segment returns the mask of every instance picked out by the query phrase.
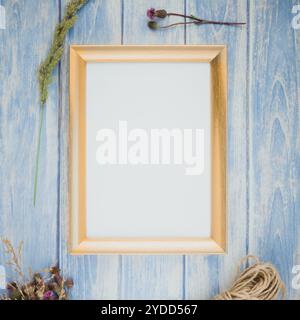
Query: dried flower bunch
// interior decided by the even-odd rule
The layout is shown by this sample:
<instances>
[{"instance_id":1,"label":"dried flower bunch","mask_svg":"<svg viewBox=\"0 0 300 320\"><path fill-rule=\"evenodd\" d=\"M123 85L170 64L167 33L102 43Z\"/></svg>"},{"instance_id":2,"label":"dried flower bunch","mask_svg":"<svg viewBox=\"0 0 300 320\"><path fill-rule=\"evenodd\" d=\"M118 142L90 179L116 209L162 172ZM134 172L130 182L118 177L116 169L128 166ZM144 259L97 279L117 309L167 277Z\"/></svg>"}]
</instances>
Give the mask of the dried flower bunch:
<instances>
[{"instance_id":1,"label":"dried flower bunch","mask_svg":"<svg viewBox=\"0 0 300 320\"><path fill-rule=\"evenodd\" d=\"M170 28L170 27L182 25L186 25L193 24L197 25L212 24L223 25L234 26L243 25L246 23L238 22L225 22L209 20L201 19L193 15L188 15L170 12L170 13L165 10L166 9L161 9L149 8L147 11L147 17L151 20L149 21L148 22L148 27L153 30ZM184 22L178 22L167 25L162 25L164 26L159 25L157 21L154 20L157 18L163 19L170 16L174 16L184 18ZM192 20L190 21L186 21L186 19Z\"/></svg>"},{"instance_id":2,"label":"dried flower bunch","mask_svg":"<svg viewBox=\"0 0 300 320\"><path fill-rule=\"evenodd\" d=\"M41 273L30 273L30 280L26 281L24 273L22 272L21 263L21 258L23 243L21 243L16 251L9 240L3 239L2 241L5 247L5 252L11 256L11 259L6 263L11 266L13 270L16 274L18 279L7 284L7 292L4 296L0 297L0 300L67 300L69 296L69 291L73 286L73 280L70 278L64 279L58 267L52 267L48 270L45 270Z\"/></svg>"}]
</instances>

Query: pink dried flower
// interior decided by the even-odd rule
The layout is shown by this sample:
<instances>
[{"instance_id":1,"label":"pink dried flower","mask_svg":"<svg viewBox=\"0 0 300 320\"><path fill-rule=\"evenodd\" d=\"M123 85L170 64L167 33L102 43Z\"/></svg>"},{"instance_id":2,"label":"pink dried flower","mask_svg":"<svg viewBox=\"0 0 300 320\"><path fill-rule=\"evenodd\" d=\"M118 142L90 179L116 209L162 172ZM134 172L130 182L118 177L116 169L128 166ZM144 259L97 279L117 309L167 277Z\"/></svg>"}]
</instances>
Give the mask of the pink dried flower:
<instances>
[{"instance_id":1,"label":"pink dried flower","mask_svg":"<svg viewBox=\"0 0 300 320\"><path fill-rule=\"evenodd\" d=\"M155 17L162 18L164 18L168 16L168 15L167 11L163 9L159 9L157 10L153 8L149 8L147 11L147 15L150 20L154 20Z\"/></svg>"},{"instance_id":2,"label":"pink dried flower","mask_svg":"<svg viewBox=\"0 0 300 320\"><path fill-rule=\"evenodd\" d=\"M43 299L46 300L55 300L57 296L56 295L53 291L46 291L43 296Z\"/></svg>"},{"instance_id":3,"label":"pink dried flower","mask_svg":"<svg viewBox=\"0 0 300 320\"><path fill-rule=\"evenodd\" d=\"M155 12L156 12L155 8L149 8L147 11L147 17L152 20L155 18Z\"/></svg>"}]
</instances>

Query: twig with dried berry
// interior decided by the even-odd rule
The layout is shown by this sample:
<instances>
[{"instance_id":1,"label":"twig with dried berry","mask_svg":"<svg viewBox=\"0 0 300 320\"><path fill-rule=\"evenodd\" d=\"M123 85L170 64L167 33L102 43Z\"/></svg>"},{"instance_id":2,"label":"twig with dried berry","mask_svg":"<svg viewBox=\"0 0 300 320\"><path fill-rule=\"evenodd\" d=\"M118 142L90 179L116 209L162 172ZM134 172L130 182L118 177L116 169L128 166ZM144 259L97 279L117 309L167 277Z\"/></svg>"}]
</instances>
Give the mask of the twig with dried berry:
<instances>
[{"instance_id":1,"label":"twig with dried berry","mask_svg":"<svg viewBox=\"0 0 300 320\"><path fill-rule=\"evenodd\" d=\"M197 25L212 24L219 25L236 26L245 25L245 23L241 22L227 22L201 19L191 14L192 15L187 15L178 13L168 12L164 9L160 9L150 8L147 11L147 17L151 20L149 21L148 22L148 27L153 30L170 28L170 27L182 25L188 25L193 24ZM155 20L157 18L163 19L170 16L174 16L184 18L184 22L178 22L167 25L162 25L158 24ZM192 20L190 21L186 21L186 19Z\"/></svg>"}]
</instances>

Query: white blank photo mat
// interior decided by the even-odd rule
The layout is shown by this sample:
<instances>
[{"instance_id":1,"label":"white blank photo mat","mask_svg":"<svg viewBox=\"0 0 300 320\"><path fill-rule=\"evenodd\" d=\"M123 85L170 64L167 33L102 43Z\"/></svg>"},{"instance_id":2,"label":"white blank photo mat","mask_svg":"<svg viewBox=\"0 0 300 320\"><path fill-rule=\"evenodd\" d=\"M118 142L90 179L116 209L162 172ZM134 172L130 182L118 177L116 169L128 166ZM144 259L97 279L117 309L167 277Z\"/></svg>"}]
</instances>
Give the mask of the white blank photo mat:
<instances>
[{"instance_id":1,"label":"white blank photo mat","mask_svg":"<svg viewBox=\"0 0 300 320\"><path fill-rule=\"evenodd\" d=\"M86 224L87 238L116 237L211 237L211 100L210 63L178 62L95 62L87 63L86 86L86 202L87 216ZM99 130L107 128L116 132L118 146L118 137L120 121L127 124L128 135L134 129L142 129L150 135L151 129L202 129L204 133L204 169L201 175L186 175L186 169L190 167L188 163L176 164L172 163L168 164L100 164L95 157L100 144L96 138ZM134 143L128 141L128 149Z\"/></svg>"}]
</instances>

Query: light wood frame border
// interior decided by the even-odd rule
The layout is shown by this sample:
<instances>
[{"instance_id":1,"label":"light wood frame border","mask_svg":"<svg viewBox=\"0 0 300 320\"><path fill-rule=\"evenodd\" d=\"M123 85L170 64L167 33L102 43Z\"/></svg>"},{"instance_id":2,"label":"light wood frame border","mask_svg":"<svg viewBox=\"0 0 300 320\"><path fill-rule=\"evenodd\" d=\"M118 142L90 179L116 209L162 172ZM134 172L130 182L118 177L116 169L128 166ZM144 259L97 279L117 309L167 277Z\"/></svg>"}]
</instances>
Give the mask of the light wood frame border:
<instances>
[{"instance_id":1,"label":"light wood frame border","mask_svg":"<svg viewBox=\"0 0 300 320\"><path fill-rule=\"evenodd\" d=\"M225 45L159 46L150 46L72 45L70 49L70 217L70 254L221 254L226 252L227 240L227 222L226 169L227 157L226 153L227 135L227 49ZM86 177L85 173L86 163L86 119L85 115L86 93L86 63L91 62L132 62L208 62L211 66L211 120L211 138L212 168L211 173L212 217L211 238L106 238L92 239L86 237Z\"/></svg>"}]
</instances>

